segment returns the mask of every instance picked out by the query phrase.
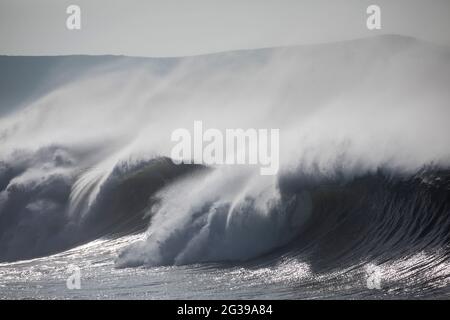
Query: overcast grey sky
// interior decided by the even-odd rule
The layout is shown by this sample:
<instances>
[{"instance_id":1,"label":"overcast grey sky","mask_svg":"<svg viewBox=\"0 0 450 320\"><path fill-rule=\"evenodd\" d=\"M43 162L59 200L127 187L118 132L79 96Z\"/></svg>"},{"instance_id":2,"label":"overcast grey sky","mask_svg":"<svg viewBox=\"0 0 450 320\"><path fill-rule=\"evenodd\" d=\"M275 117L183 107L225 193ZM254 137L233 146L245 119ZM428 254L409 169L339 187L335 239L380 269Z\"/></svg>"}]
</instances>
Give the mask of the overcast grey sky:
<instances>
[{"instance_id":1,"label":"overcast grey sky","mask_svg":"<svg viewBox=\"0 0 450 320\"><path fill-rule=\"evenodd\" d=\"M450 0L295 0L146 0L0 0L0 54L19 55L100 54L119 54L145 56L178 56L239 49L328 42L389 33L412 36L440 44L450 45ZM382 31L369 31L366 27L366 7L371 4L378 4L382 10ZM67 31L65 23L67 17L66 9L69 4L78 4L81 8L82 30Z\"/></svg>"}]
</instances>

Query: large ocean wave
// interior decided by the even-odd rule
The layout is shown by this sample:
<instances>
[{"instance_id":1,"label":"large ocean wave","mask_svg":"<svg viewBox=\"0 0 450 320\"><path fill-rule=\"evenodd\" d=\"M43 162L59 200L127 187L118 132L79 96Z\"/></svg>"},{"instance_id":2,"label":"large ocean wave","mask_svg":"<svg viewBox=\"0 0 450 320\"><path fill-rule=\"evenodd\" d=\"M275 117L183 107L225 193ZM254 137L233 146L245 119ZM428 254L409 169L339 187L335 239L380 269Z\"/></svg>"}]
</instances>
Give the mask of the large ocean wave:
<instances>
[{"instance_id":1,"label":"large ocean wave","mask_svg":"<svg viewBox=\"0 0 450 320\"><path fill-rule=\"evenodd\" d=\"M283 259L305 258L313 271L320 272L352 266L362 261L378 263L425 254L408 268L432 268L448 260L450 239L450 127L448 123L450 112L450 50L408 38L386 36L362 40L303 47L267 49L170 59L110 58L73 79L53 88L24 107L12 108L0 120L0 261L13 261L45 256L102 238L115 238L145 232L145 237L117 253L116 267L175 265L208 262L262 265ZM253 166L227 166L175 165L170 158L170 132L176 128L192 126L193 121L200 119L211 128L280 128L280 173L276 176L261 176ZM67 70L63 62L54 72L64 74Z\"/></svg>"}]
</instances>

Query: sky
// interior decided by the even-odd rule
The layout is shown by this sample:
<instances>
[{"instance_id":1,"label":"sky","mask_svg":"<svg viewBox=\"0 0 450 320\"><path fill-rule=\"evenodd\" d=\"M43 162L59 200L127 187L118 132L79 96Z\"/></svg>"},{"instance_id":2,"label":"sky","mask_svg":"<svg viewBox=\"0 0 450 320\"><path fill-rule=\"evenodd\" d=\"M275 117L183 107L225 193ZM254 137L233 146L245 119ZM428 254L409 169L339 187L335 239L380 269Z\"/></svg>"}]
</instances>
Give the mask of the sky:
<instances>
[{"instance_id":1,"label":"sky","mask_svg":"<svg viewBox=\"0 0 450 320\"><path fill-rule=\"evenodd\" d=\"M97 55L106 54L159 57L164 56L181 56L242 49L331 42L384 34L397 34L411 36L450 47L450 0L251 0L157 0L0 0L0 55L53 55L84 54ZM366 8L372 4L380 5L382 30L369 31L366 27ZM81 7L81 30L67 30L66 25L66 9L71 3Z\"/></svg>"}]
</instances>

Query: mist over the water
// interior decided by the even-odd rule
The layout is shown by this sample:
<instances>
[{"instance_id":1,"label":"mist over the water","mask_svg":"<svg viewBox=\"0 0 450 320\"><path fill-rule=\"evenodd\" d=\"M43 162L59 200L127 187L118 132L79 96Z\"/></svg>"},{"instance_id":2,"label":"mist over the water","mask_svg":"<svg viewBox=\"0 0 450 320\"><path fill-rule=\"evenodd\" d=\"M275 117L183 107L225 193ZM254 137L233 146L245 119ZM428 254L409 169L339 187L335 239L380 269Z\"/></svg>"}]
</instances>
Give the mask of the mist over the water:
<instances>
[{"instance_id":1,"label":"mist over the water","mask_svg":"<svg viewBox=\"0 0 450 320\"><path fill-rule=\"evenodd\" d=\"M406 175L413 174L425 166L449 167L450 159L450 50L404 37L384 36L369 39L310 46L242 51L192 57L164 59L118 58L99 65L51 90L27 106L0 119L0 257L4 260L33 257L57 251L95 237L97 230L92 228L93 221L108 217L105 207L108 200L107 191L121 183L121 176L157 159L170 156L172 131L178 128L192 129L195 120L202 120L205 128L255 128L280 128L280 174L276 177L262 177L255 168L242 166L220 166L215 169L173 174L174 182L158 184L151 196L157 205L143 208L151 219L147 239L133 244L119 255L117 266L182 264L207 261L244 260L259 256L287 243L298 235L299 226L304 224L311 211L311 198L306 192L294 195L280 191L280 181L286 178L310 176L330 178L336 175L355 177L383 169ZM65 72L63 63L59 72Z\"/></svg>"}]
</instances>

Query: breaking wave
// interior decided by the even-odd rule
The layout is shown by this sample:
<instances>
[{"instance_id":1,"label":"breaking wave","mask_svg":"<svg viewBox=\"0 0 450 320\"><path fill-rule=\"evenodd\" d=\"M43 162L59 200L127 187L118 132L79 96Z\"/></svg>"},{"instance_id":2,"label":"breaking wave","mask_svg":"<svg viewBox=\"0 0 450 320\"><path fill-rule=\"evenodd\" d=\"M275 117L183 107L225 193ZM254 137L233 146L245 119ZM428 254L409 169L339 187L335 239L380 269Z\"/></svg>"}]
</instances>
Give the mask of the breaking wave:
<instances>
[{"instance_id":1,"label":"breaking wave","mask_svg":"<svg viewBox=\"0 0 450 320\"><path fill-rule=\"evenodd\" d=\"M49 255L101 238L114 238L145 232L145 239L134 242L117 254L116 267L175 265L207 262L267 264L282 259L306 259L315 272L352 266L363 261L381 263L422 253L432 253L408 268L431 268L448 260L450 239L450 127L448 123L450 112L450 50L408 38L385 36L368 39L314 46L268 49L169 59L111 58L74 79L51 90L23 108L11 109L0 121L0 261L13 261ZM276 176L262 176L251 166L227 166L175 165L170 158L170 132L181 127L189 128L197 118L211 128L280 128L280 173ZM58 72L68 72L62 63Z\"/></svg>"}]
</instances>

